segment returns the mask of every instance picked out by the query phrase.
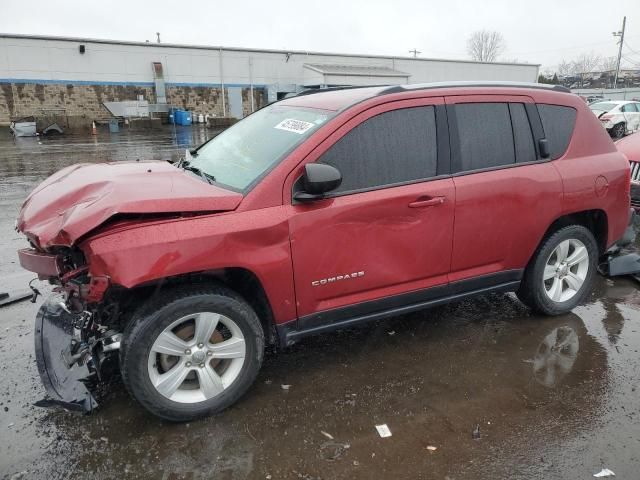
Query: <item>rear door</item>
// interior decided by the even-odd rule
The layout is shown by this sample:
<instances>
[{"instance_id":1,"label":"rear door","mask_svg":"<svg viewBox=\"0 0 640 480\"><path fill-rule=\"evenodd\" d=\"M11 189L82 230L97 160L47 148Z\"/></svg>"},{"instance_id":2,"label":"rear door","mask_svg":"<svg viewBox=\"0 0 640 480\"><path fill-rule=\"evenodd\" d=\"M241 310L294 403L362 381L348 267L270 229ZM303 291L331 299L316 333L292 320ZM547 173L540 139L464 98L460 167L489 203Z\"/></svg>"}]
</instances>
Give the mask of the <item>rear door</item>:
<instances>
[{"instance_id":1,"label":"rear door","mask_svg":"<svg viewBox=\"0 0 640 480\"><path fill-rule=\"evenodd\" d=\"M454 291L456 283L475 278L474 288L518 280L545 230L559 214L562 197L562 185L558 174L551 162L539 158L537 141L544 136L537 108L530 97L485 95L450 97L446 98L452 145L452 170L456 192L455 220L450 280Z\"/></svg>"},{"instance_id":2,"label":"rear door","mask_svg":"<svg viewBox=\"0 0 640 480\"><path fill-rule=\"evenodd\" d=\"M431 287L446 287L451 254L453 219L455 200L453 181L448 176L448 141L443 98L408 101L381 105L362 113L342 127L311 154L309 160L333 165L342 172L343 184L326 199L308 204L292 204L290 232L298 313L302 327L309 327L316 323L329 323L339 319L396 307L408 302L419 300L422 291ZM417 292L415 298L397 298L408 292ZM348 313L343 307L352 307Z\"/></svg>"}]
</instances>

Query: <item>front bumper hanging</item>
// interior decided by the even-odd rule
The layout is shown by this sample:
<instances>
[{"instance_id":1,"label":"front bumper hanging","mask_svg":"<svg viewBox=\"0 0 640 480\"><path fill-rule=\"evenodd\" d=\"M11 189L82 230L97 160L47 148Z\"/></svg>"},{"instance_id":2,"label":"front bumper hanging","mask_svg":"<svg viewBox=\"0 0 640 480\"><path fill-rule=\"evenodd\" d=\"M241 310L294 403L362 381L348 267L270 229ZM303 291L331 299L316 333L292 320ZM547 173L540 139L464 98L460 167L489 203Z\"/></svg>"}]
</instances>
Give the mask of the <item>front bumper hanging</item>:
<instances>
[{"instance_id":1,"label":"front bumper hanging","mask_svg":"<svg viewBox=\"0 0 640 480\"><path fill-rule=\"evenodd\" d=\"M97 407L98 403L92 393L99 378L98 364L90 347L84 343L76 332L79 316L68 312L58 296L53 296L44 303L36 316L35 335L35 352L40 377L49 397L36 403L38 407L61 406L66 409L88 413Z\"/></svg>"}]
</instances>

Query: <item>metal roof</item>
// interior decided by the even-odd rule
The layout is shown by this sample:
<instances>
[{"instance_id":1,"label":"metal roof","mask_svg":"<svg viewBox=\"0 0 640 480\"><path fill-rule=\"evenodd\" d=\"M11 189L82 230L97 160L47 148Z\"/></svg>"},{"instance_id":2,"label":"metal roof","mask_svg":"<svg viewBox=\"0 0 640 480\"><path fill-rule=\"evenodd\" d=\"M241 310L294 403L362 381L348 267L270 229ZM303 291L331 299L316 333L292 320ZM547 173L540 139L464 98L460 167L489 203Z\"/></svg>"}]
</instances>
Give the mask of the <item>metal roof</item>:
<instances>
[{"instance_id":1,"label":"metal roof","mask_svg":"<svg viewBox=\"0 0 640 480\"><path fill-rule=\"evenodd\" d=\"M314 64L304 63L304 67L322 74L331 75L361 76L392 77L401 77L408 78L411 74L400 71L384 66L352 65L324 64Z\"/></svg>"},{"instance_id":2,"label":"metal roof","mask_svg":"<svg viewBox=\"0 0 640 480\"><path fill-rule=\"evenodd\" d=\"M93 43L136 46L171 48L183 48L190 49L235 51L263 53L277 53L287 55L306 55L350 57L355 58L360 57L403 60L460 63L475 64L498 65L504 65L536 67L540 67L540 64L530 63L502 62L481 62L470 60L458 60L450 59L385 55L356 54L346 53L325 52L294 50L258 49L254 48L232 47L205 45L192 45L165 43L114 40L59 36L33 35L22 34L0 33L0 38L26 39L52 41L64 41L80 43Z\"/></svg>"}]
</instances>

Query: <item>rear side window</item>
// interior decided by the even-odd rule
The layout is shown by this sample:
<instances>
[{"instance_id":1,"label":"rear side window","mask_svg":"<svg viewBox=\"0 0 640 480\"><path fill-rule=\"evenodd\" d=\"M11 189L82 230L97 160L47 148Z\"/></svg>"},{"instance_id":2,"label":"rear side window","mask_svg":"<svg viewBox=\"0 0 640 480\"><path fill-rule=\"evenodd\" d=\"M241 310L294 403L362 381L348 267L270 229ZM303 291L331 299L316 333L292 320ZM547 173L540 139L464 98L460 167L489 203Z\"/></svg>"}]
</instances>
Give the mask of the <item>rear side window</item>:
<instances>
[{"instance_id":1,"label":"rear side window","mask_svg":"<svg viewBox=\"0 0 640 480\"><path fill-rule=\"evenodd\" d=\"M565 153L570 142L576 119L576 110L572 107L544 104L537 105L544 131L550 149L551 159L556 159L560 157Z\"/></svg>"},{"instance_id":2,"label":"rear side window","mask_svg":"<svg viewBox=\"0 0 640 480\"><path fill-rule=\"evenodd\" d=\"M435 176L437 171L437 149L435 111L433 106L409 108L382 113L363 122L348 133L322 155L319 161L333 166L340 170L343 178L342 183L334 192L338 193L361 190L425 179Z\"/></svg>"},{"instance_id":3,"label":"rear side window","mask_svg":"<svg viewBox=\"0 0 640 480\"><path fill-rule=\"evenodd\" d=\"M489 168L507 165L515 163L514 136L510 116L508 103L468 103L455 105L455 110L460 146L460 170L465 171Z\"/></svg>"},{"instance_id":4,"label":"rear side window","mask_svg":"<svg viewBox=\"0 0 640 480\"><path fill-rule=\"evenodd\" d=\"M636 104L630 103L631 104L626 104L622 106L621 111L627 113L634 113L638 112L637 107L636 109Z\"/></svg>"},{"instance_id":5,"label":"rear side window","mask_svg":"<svg viewBox=\"0 0 640 480\"><path fill-rule=\"evenodd\" d=\"M509 107L514 136L516 163L531 162L537 159L530 123L523 103L510 103Z\"/></svg>"}]
</instances>

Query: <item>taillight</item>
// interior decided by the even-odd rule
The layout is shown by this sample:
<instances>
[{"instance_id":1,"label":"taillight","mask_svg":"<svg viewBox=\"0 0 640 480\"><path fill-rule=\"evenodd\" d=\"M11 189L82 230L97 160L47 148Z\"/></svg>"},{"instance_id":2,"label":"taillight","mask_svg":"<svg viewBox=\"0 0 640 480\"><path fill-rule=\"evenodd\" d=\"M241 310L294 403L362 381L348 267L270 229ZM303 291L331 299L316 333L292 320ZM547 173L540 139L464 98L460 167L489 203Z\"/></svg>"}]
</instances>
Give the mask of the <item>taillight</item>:
<instances>
[{"instance_id":1,"label":"taillight","mask_svg":"<svg viewBox=\"0 0 640 480\"><path fill-rule=\"evenodd\" d=\"M600 118L601 121L606 121L611 120L613 116L608 114L604 114L606 115L602 115Z\"/></svg>"},{"instance_id":2,"label":"taillight","mask_svg":"<svg viewBox=\"0 0 640 480\"><path fill-rule=\"evenodd\" d=\"M631 182L634 183L640 183L640 162L630 161L630 172Z\"/></svg>"}]
</instances>

